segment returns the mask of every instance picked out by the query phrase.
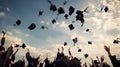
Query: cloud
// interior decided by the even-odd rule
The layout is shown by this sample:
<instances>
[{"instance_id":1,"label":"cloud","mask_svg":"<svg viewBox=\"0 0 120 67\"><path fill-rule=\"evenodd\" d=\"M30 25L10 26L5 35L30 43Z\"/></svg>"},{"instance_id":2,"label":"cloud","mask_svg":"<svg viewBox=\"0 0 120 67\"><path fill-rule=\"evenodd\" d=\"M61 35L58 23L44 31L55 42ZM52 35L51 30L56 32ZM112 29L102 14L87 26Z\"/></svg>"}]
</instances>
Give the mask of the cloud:
<instances>
[{"instance_id":1,"label":"cloud","mask_svg":"<svg viewBox=\"0 0 120 67\"><path fill-rule=\"evenodd\" d=\"M30 34L25 33L19 29L12 29L12 32L15 34L22 35L26 37L29 37L30 35Z\"/></svg>"},{"instance_id":2,"label":"cloud","mask_svg":"<svg viewBox=\"0 0 120 67\"><path fill-rule=\"evenodd\" d=\"M4 17L5 16L5 12L0 12L0 17Z\"/></svg>"},{"instance_id":3,"label":"cloud","mask_svg":"<svg viewBox=\"0 0 120 67\"><path fill-rule=\"evenodd\" d=\"M9 13L10 12L10 8L7 7L6 9Z\"/></svg>"}]
</instances>

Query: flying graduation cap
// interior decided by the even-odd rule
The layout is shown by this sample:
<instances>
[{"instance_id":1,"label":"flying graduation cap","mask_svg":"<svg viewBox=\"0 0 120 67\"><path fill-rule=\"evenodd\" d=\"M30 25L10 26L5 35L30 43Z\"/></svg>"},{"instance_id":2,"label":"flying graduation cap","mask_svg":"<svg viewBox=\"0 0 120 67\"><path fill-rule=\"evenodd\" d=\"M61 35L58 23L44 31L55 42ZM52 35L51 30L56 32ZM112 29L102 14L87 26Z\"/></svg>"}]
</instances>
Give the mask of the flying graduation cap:
<instances>
[{"instance_id":1,"label":"flying graduation cap","mask_svg":"<svg viewBox=\"0 0 120 67\"><path fill-rule=\"evenodd\" d=\"M69 8L69 15L73 15L71 14L74 13L75 8L71 6Z\"/></svg>"},{"instance_id":2,"label":"flying graduation cap","mask_svg":"<svg viewBox=\"0 0 120 67\"><path fill-rule=\"evenodd\" d=\"M50 9L52 11L56 11L57 9L57 7L55 5L51 4Z\"/></svg>"},{"instance_id":3,"label":"flying graduation cap","mask_svg":"<svg viewBox=\"0 0 120 67\"><path fill-rule=\"evenodd\" d=\"M74 28L73 24L71 24L68 26L70 30L73 30Z\"/></svg>"},{"instance_id":4,"label":"flying graduation cap","mask_svg":"<svg viewBox=\"0 0 120 67\"><path fill-rule=\"evenodd\" d=\"M41 29L45 29L45 26L41 26Z\"/></svg>"},{"instance_id":5,"label":"flying graduation cap","mask_svg":"<svg viewBox=\"0 0 120 67\"><path fill-rule=\"evenodd\" d=\"M83 26L84 22L84 16L83 11L81 11L77 10L76 12L77 16L76 17L76 21L79 21L77 20L81 21L82 25L80 26Z\"/></svg>"},{"instance_id":6,"label":"flying graduation cap","mask_svg":"<svg viewBox=\"0 0 120 67\"><path fill-rule=\"evenodd\" d=\"M64 5L68 4L67 3L67 0L65 0L63 4Z\"/></svg>"},{"instance_id":7,"label":"flying graduation cap","mask_svg":"<svg viewBox=\"0 0 120 67\"><path fill-rule=\"evenodd\" d=\"M47 29L49 28L45 26L41 26L41 29Z\"/></svg>"},{"instance_id":8,"label":"flying graduation cap","mask_svg":"<svg viewBox=\"0 0 120 67\"><path fill-rule=\"evenodd\" d=\"M15 47L22 47L23 49L26 48L26 44L23 43L21 46L18 44L15 45Z\"/></svg>"},{"instance_id":9,"label":"flying graduation cap","mask_svg":"<svg viewBox=\"0 0 120 67\"><path fill-rule=\"evenodd\" d=\"M52 21L53 24L57 22L56 21L54 18Z\"/></svg>"},{"instance_id":10,"label":"flying graduation cap","mask_svg":"<svg viewBox=\"0 0 120 67\"><path fill-rule=\"evenodd\" d=\"M118 39L120 38L118 38L114 40L113 41L114 44L119 44L120 41Z\"/></svg>"},{"instance_id":11,"label":"flying graduation cap","mask_svg":"<svg viewBox=\"0 0 120 67\"><path fill-rule=\"evenodd\" d=\"M65 13L64 8L63 7L59 7L58 12L58 14L62 14Z\"/></svg>"},{"instance_id":12,"label":"flying graduation cap","mask_svg":"<svg viewBox=\"0 0 120 67\"><path fill-rule=\"evenodd\" d=\"M107 6L104 8L105 13L106 12L109 10Z\"/></svg>"},{"instance_id":13,"label":"flying graduation cap","mask_svg":"<svg viewBox=\"0 0 120 67\"><path fill-rule=\"evenodd\" d=\"M88 56L88 54L84 54L84 57L87 58Z\"/></svg>"},{"instance_id":14,"label":"flying graduation cap","mask_svg":"<svg viewBox=\"0 0 120 67\"><path fill-rule=\"evenodd\" d=\"M39 11L39 16L38 14L39 18L43 13L43 11Z\"/></svg>"},{"instance_id":15,"label":"flying graduation cap","mask_svg":"<svg viewBox=\"0 0 120 67\"><path fill-rule=\"evenodd\" d=\"M68 19L68 14L66 14L64 15L65 19Z\"/></svg>"},{"instance_id":16,"label":"flying graduation cap","mask_svg":"<svg viewBox=\"0 0 120 67\"><path fill-rule=\"evenodd\" d=\"M87 29L86 28L86 32L89 32L91 30Z\"/></svg>"},{"instance_id":17,"label":"flying graduation cap","mask_svg":"<svg viewBox=\"0 0 120 67\"><path fill-rule=\"evenodd\" d=\"M28 27L29 30L32 30L36 28L36 25L33 23L29 25L31 26Z\"/></svg>"},{"instance_id":18,"label":"flying graduation cap","mask_svg":"<svg viewBox=\"0 0 120 67\"><path fill-rule=\"evenodd\" d=\"M19 47L18 43L17 45L16 43L15 47Z\"/></svg>"},{"instance_id":19,"label":"flying graduation cap","mask_svg":"<svg viewBox=\"0 0 120 67\"><path fill-rule=\"evenodd\" d=\"M23 49L26 48L26 44L23 43L21 46Z\"/></svg>"},{"instance_id":20,"label":"flying graduation cap","mask_svg":"<svg viewBox=\"0 0 120 67\"><path fill-rule=\"evenodd\" d=\"M81 52L83 50L79 48L78 51L79 52Z\"/></svg>"},{"instance_id":21,"label":"flying graduation cap","mask_svg":"<svg viewBox=\"0 0 120 67\"><path fill-rule=\"evenodd\" d=\"M92 44L92 42L90 41L88 41L88 44Z\"/></svg>"},{"instance_id":22,"label":"flying graduation cap","mask_svg":"<svg viewBox=\"0 0 120 67\"><path fill-rule=\"evenodd\" d=\"M64 46L68 45L67 44L67 42L64 42Z\"/></svg>"},{"instance_id":23,"label":"flying graduation cap","mask_svg":"<svg viewBox=\"0 0 120 67\"><path fill-rule=\"evenodd\" d=\"M78 41L77 37L76 37L71 40L74 42L74 47L75 45Z\"/></svg>"},{"instance_id":24,"label":"flying graduation cap","mask_svg":"<svg viewBox=\"0 0 120 67\"><path fill-rule=\"evenodd\" d=\"M19 20L17 20L15 25L19 26L21 24L21 20L17 19Z\"/></svg>"}]
</instances>

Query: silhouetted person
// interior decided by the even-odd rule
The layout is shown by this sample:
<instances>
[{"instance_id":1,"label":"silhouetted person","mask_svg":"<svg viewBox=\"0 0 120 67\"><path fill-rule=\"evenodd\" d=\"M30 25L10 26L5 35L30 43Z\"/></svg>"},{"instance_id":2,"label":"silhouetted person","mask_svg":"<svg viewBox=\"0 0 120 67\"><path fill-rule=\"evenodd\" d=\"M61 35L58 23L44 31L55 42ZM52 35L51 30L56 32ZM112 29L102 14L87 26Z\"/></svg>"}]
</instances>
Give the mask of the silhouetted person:
<instances>
[{"instance_id":1,"label":"silhouetted person","mask_svg":"<svg viewBox=\"0 0 120 67\"><path fill-rule=\"evenodd\" d=\"M17 45L13 42L10 47L9 46L6 52L5 59L4 60L3 67L8 67L9 65L9 59L12 54L14 50L12 49Z\"/></svg>"},{"instance_id":2,"label":"silhouetted person","mask_svg":"<svg viewBox=\"0 0 120 67\"><path fill-rule=\"evenodd\" d=\"M113 67L120 67L120 60L117 60L115 55L112 55L110 51L110 47L109 47L105 45L104 48L106 52L107 52L110 59L113 65Z\"/></svg>"},{"instance_id":3,"label":"silhouetted person","mask_svg":"<svg viewBox=\"0 0 120 67\"><path fill-rule=\"evenodd\" d=\"M28 62L28 67L38 67L36 66L40 63L38 62L39 56L36 58L32 57L30 54L29 49L27 49L26 58Z\"/></svg>"},{"instance_id":4,"label":"silhouetted person","mask_svg":"<svg viewBox=\"0 0 120 67\"><path fill-rule=\"evenodd\" d=\"M56 60L57 60L61 59L61 55L59 47L58 50Z\"/></svg>"}]
</instances>

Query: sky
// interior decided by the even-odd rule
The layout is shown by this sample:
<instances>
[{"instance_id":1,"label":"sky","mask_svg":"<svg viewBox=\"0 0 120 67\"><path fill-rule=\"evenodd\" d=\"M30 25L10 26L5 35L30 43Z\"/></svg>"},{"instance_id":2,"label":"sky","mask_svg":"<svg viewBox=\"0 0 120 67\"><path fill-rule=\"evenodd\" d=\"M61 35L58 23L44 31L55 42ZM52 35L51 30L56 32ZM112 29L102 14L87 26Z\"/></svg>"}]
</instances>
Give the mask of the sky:
<instances>
[{"instance_id":1,"label":"sky","mask_svg":"<svg viewBox=\"0 0 120 67\"><path fill-rule=\"evenodd\" d=\"M120 44L113 44L113 40L117 38L120 38L120 5L119 7L120 1L118 0L66 0L67 1L66 5L63 5L63 4L65 0L55 0L51 0L53 4L54 4L58 7L56 8L63 7L65 11L65 14L58 15L57 11L54 12L49 10L50 8L50 3L47 2L47 0L0 0L0 36L2 39L2 31L6 31L7 32L6 36L6 40L5 47L9 47L12 42L19 44L25 43L30 50L31 54L36 57L39 55L44 59L47 53L50 59L54 59L54 56L55 58L57 52L57 48L64 47L65 51L64 50L65 55L68 55L68 48L71 48L71 51L73 55L79 58L82 58L83 63L86 62L90 63L90 58L92 58L97 59L94 57L99 56L105 56L105 61L109 63L111 65L110 61L107 54L104 49L104 45L107 45L111 47L111 52L116 55L117 58L120 59ZM76 11L79 10L83 11L86 7L88 7L87 12L88 10L88 13L84 13L84 17L85 23L82 27L80 21L76 21L75 16L76 16ZM63 17L65 16L63 15L68 14L69 8L71 6L75 7L75 12L70 16L69 16L67 20ZM19 53L18 51L17 57L18 59L25 55L26 51L25 49L20 48ZM30 30L27 28L31 23L35 23L36 24L36 28L34 30ZM77 41L76 46L73 47L73 43L72 39L74 38L77 37L78 39L78 43ZM14 25L19 18L21 21L21 25L19 26L13 26L13 23ZM75 28L74 30L69 30L68 25L71 24L71 22ZM101 11L100 9L106 7L104 6L108 6L109 9L107 13L103 10ZM85 59L83 54L87 53L90 54L88 55L90 56L86 59ZM51 20L56 18L57 17L56 23L52 24ZM38 16L39 11L43 11L43 15L39 17ZM77 47L81 48L83 52L77 52L78 48ZM41 26L45 26L49 28L47 29L41 29ZM92 41L92 45L88 44L88 41ZM67 42L67 46L63 46L64 42ZM86 29L90 29L90 31L86 33ZM73 20L76 23L72 23Z\"/></svg>"}]
</instances>

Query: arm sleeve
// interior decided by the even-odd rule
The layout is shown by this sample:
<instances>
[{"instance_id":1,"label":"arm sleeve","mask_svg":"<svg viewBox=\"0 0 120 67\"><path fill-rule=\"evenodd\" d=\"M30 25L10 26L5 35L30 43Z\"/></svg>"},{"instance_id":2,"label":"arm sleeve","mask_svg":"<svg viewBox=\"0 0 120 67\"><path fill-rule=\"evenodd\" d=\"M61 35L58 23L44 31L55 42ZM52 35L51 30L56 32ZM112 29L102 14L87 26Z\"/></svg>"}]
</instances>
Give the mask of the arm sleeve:
<instances>
[{"instance_id":1,"label":"arm sleeve","mask_svg":"<svg viewBox=\"0 0 120 67\"><path fill-rule=\"evenodd\" d=\"M113 56L109 56L110 59L113 65L113 67L119 67L120 66L120 62L117 61L119 60L117 60L115 55Z\"/></svg>"}]
</instances>

